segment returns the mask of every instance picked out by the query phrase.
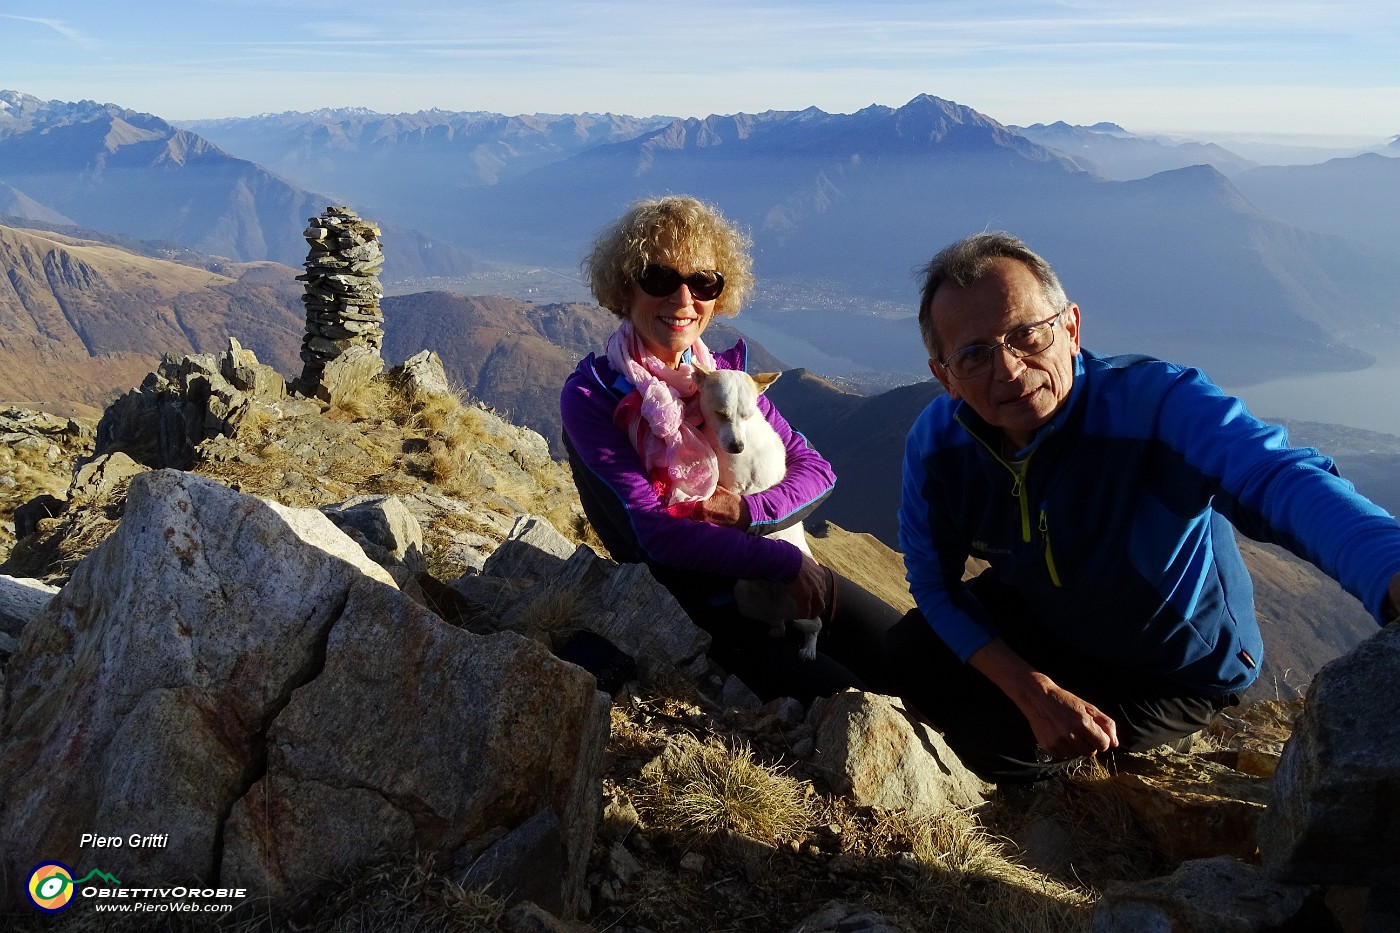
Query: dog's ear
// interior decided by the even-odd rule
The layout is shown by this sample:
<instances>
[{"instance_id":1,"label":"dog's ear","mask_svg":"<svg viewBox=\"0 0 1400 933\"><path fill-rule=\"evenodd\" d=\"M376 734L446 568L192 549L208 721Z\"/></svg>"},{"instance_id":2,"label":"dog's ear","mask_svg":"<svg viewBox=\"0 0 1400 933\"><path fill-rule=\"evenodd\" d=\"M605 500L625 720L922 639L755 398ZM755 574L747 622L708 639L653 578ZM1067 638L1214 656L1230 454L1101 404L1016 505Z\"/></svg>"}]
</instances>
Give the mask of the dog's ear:
<instances>
[{"instance_id":1,"label":"dog's ear","mask_svg":"<svg viewBox=\"0 0 1400 933\"><path fill-rule=\"evenodd\" d=\"M767 390L780 376L781 372L773 372L769 373L761 373L753 375L752 378L758 388L758 392L761 394Z\"/></svg>"},{"instance_id":2,"label":"dog's ear","mask_svg":"<svg viewBox=\"0 0 1400 933\"><path fill-rule=\"evenodd\" d=\"M697 362L692 365L692 378L697 386L703 386L706 378L713 374L714 370L706 368Z\"/></svg>"}]
</instances>

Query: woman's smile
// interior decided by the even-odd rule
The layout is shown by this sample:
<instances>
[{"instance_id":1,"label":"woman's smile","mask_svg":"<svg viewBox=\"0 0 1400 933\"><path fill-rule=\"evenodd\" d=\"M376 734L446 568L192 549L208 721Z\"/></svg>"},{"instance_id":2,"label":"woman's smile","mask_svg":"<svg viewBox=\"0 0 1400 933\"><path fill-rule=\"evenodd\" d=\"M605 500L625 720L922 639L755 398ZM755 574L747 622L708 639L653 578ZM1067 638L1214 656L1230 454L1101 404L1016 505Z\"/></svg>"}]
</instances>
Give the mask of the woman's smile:
<instances>
[{"instance_id":1,"label":"woman's smile","mask_svg":"<svg viewBox=\"0 0 1400 933\"><path fill-rule=\"evenodd\" d=\"M634 283L632 289L629 316L636 332L649 351L666 364L674 368L679 365L682 356L701 335L714 315L715 300L705 301L696 300L687 285L681 283L674 292L664 297L649 295Z\"/></svg>"}]
</instances>

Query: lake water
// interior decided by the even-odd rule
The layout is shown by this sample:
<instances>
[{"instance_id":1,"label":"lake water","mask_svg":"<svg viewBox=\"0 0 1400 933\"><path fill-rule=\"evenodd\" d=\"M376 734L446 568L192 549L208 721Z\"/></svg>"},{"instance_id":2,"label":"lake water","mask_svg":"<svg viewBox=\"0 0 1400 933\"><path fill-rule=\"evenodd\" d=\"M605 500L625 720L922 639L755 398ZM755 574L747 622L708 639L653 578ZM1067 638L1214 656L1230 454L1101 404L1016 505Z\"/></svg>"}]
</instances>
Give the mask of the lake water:
<instances>
[{"instance_id":1,"label":"lake water","mask_svg":"<svg viewBox=\"0 0 1400 933\"><path fill-rule=\"evenodd\" d=\"M870 366L845 358L826 353L810 342L781 327L760 318L759 314L750 313L734 320L732 325L759 343L777 358L793 366L805 368L816 374L826 376L842 376L870 370Z\"/></svg>"},{"instance_id":2,"label":"lake water","mask_svg":"<svg viewBox=\"0 0 1400 933\"><path fill-rule=\"evenodd\" d=\"M1247 386L1227 387L1227 391L1242 398L1253 413L1265 420L1293 419L1338 424L1400 436L1400 363L1389 361L1376 364L1368 369L1343 373L1327 373L1272 380Z\"/></svg>"}]
</instances>

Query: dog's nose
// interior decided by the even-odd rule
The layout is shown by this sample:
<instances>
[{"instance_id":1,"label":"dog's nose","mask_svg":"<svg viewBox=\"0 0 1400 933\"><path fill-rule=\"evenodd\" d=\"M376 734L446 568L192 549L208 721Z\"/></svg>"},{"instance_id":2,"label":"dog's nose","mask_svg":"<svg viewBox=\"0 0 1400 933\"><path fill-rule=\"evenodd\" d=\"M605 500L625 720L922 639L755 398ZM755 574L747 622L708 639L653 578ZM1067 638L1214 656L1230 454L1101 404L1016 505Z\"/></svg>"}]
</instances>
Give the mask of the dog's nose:
<instances>
[{"instance_id":1,"label":"dog's nose","mask_svg":"<svg viewBox=\"0 0 1400 933\"><path fill-rule=\"evenodd\" d=\"M744 444L739 441L733 441L728 446L728 452L735 454L742 453L744 449Z\"/></svg>"}]
</instances>

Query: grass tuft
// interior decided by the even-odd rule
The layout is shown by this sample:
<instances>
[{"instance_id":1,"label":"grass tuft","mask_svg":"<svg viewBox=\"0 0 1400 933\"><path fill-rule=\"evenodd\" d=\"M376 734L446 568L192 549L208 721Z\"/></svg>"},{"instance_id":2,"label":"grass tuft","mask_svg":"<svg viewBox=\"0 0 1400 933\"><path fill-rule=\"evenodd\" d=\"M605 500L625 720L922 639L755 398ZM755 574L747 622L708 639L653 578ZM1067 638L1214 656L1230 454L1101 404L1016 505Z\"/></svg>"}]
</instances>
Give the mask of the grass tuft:
<instances>
[{"instance_id":1,"label":"grass tuft","mask_svg":"<svg viewBox=\"0 0 1400 933\"><path fill-rule=\"evenodd\" d=\"M326 417L335 420L358 422L363 421L400 420L405 403L388 378L380 375L342 394L326 412Z\"/></svg>"},{"instance_id":2,"label":"grass tuft","mask_svg":"<svg viewBox=\"0 0 1400 933\"><path fill-rule=\"evenodd\" d=\"M540 587L537 593L518 609L512 620L514 629L551 647L558 645L565 637L577 629L578 612L583 596L582 590L575 584L547 583Z\"/></svg>"},{"instance_id":3,"label":"grass tuft","mask_svg":"<svg viewBox=\"0 0 1400 933\"><path fill-rule=\"evenodd\" d=\"M649 771L638 805L650 815L649 823L692 843L703 843L733 832L775 845L803 834L811 822L811 811L801 783L756 761L749 746L743 742L731 747L687 739L667 750Z\"/></svg>"},{"instance_id":4,"label":"grass tuft","mask_svg":"<svg viewBox=\"0 0 1400 933\"><path fill-rule=\"evenodd\" d=\"M971 931L1023 931L1027 933L1051 933L1084 927L1094 896L1080 887L1056 881L1017 862L1014 844L990 834L969 811L950 808L930 817L914 818L900 811L888 814L879 833L903 839L917 866L911 891L913 904L949 919L947 928Z\"/></svg>"},{"instance_id":5,"label":"grass tuft","mask_svg":"<svg viewBox=\"0 0 1400 933\"><path fill-rule=\"evenodd\" d=\"M414 857L383 860L356 873L337 886L334 894L314 909L309 922L297 928L308 933L390 933L394 931L411 930L427 933L491 933L497 929L505 912L505 903L478 889L464 887L438 871L430 855L420 854Z\"/></svg>"}]
</instances>

